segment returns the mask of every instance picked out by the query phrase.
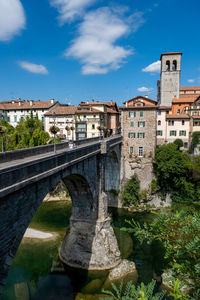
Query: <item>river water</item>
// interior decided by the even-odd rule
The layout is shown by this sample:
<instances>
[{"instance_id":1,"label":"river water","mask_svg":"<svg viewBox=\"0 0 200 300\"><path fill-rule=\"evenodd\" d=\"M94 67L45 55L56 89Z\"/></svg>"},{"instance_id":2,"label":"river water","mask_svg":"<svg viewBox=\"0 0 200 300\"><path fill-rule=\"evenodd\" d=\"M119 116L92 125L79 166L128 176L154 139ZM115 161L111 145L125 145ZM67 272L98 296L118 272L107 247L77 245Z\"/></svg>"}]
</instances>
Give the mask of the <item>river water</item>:
<instances>
[{"instance_id":1,"label":"river water","mask_svg":"<svg viewBox=\"0 0 200 300\"><path fill-rule=\"evenodd\" d=\"M43 231L56 233L52 239L43 240L26 238L23 239L8 275L7 282L1 297L2 300L52 300L56 299L63 300L74 299L78 300L82 299L86 300L99 299L100 294L102 298L102 288L107 289L111 289L111 284L108 278L108 271L97 272L93 271L91 272L69 268L64 269L58 258L58 251L68 227L71 214L71 201L50 201L48 202L43 202L34 217L29 227ZM153 216L149 213L144 214L140 213L130 213L123 209L110 209L109 213L112 215L113 222L112 223L118 242L122 257L135 262L138 275L138 282L142 281L146 283L151 281L153 268L155 268L155 263L162 265L162 258L159 253L159 249L152 249L147 245L141 245L132 237L126 232L120 231L120 227L125 226L125 219L129 219L133 218L141 222L150 220ZM124 284L131 280L135 283L137 282L137 275L135 270L123 278ZM117 286L120 282L120 280L114 282Z\"/></svg>"}]
</instances>

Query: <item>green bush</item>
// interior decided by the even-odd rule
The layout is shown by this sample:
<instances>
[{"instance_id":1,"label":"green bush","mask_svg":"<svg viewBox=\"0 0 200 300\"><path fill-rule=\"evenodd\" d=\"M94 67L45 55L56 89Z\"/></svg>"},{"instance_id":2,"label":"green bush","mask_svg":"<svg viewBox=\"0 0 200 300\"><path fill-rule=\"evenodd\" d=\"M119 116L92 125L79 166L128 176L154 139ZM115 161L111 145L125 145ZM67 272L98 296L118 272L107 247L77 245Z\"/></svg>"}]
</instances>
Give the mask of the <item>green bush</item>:
<instances>
[{"instance_id":1,"label":"green bush","mask_svg":"<svg viewBox=\"0 0 200 300\"><path fill-rule=\"evenodd\" d=\"M174 144L176 144L179 150L182 146L183 148L183 141L180 139L176 139L174 142Z\"/></svg>"},{"instance_id":2,"label":"green bush","mask_svg":"<svg viewBox=\"0 0 200 300\"><path fill-rule=\"evenodd\" d=\"M122 193L122 204L125 206L135 205L139 204L139 182L136 176L134 175L127 181L124 187L124 189Z\"/></svg>"}]
</instances>

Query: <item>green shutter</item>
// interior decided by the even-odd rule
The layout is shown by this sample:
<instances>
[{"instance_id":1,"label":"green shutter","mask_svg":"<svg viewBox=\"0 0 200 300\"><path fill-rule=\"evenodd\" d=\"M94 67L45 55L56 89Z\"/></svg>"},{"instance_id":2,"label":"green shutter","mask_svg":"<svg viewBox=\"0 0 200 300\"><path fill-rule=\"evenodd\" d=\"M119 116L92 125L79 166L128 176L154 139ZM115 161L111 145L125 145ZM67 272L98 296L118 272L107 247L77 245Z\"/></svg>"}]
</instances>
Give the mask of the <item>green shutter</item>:
<instances>
[{"instance_id":1,"label":"green shutter","mask_svg":"<svg viewBox=\"0 0 200 300\"><path fill-rule=\"evenodd\" d=\"M175 137L176 135L176 130L175 132Z\"/></svg>"},{"instance_id":2,"label":"green shutter","mask_svg":"<svg viewBox=\"0 0 200 300\"><path fill-rule=\"evenodd\" d=\"M158 131L156 131L156 137L158 135Z\"/></svg>"},{"instance_id":3,"label":"green shutter","mask_svg":"<svg viewBox=\"0 0 200 300\"><path fill-rule=\"evenodd\" d=\"M163 132L161 129L161 137L163 133Z\"/></svg>"},{"instance_id":4,"label":"green shutter","mask_svg":"<svg viewBox=\"0 0 200 300\"><path fill-rule=\"evenodd\" d=\"M138 128L139 126L139 120L138 122Z\"/></svg>"},{"instance_id":5,"label":"green shutter","mask_svg":"<svg viewBox=\"0 0 200 300\"><path fill-rule=\"evenodd\" d=\"M134 110L134 117L136 117L136 112Z\"/></svg>"},{"instance_id":6,"label":"green shutter","mask_svg":"<svg viewBox=\"0 0 200 300\"><path fill-rule=\"evenodd\" d=\"M172 134L170 130L170 132L170 137Z\"/></svg>"},{"instance_id":7,"label":"green shutter","mask_svg":"<svg viewBox=\"0 0 200 300\"><path fill-rule=\"evenodd\" d=\"M143 133L143 138L145 138L145 133Z\"/></svg>"},{"instance_id":8,"label":"green shutter","mask_svg":"<svg viewBox=\"0 0 200 300\"><path fill-rule=\"evenodd\" d=\"M132 120L130 123L131 128L132 127L134 127L134 122Z\"/></svg>"},{"instance_id":9,"label":"green shutter","mask_svg":"<svg viewBox=\"0 0 200 300\"><path fill-rule=\"evenodd\" d=\"M145 120L143 123L143 127L145 127Z\"/></svg>"},{"instance_id":10,"label":"green shutter","mask_svg":"<svg viewBox=\"0 0 200 300\"><path fill-rule=\"evenodd\" d=\"M179 136L181 136L181 131L179 131Z\"/></svg>"},{"instance_id":11,"label":"green shutter","mask_svg":"<svg viewBox=\"0 0 200 300\"><path fill-rule=\"evenodd\" d=\"M130 138L130 133L128 133L128 137Z\"/></svg>"},{"instance_id":12,"label":"green shutter","mask_svg":"<svg viewBox=\"0 0 200 300\"><path fill-rule=\"evenodd\" d=\"M186 136L186 131L184 131L184 136Z\"/></svg>"},{"instance_id":13,"label":"green shutter","mask_svg":"<svg viewBox=\"0 0 200 300\"><path fill-rule=\"evenodd\" d=\"M137 135L138 139L139 137L139 132Z\"/></svg>"}]
</instances>

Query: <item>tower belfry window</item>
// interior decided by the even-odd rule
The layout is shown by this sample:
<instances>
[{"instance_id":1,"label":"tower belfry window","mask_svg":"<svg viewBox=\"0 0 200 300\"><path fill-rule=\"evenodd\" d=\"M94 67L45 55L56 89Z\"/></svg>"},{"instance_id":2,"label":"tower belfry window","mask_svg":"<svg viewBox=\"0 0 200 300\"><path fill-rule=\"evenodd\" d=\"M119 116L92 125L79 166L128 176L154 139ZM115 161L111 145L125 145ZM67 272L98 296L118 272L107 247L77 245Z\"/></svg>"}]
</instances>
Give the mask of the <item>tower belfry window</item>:
<instances>
[{"instance_id":1,"label":"tower belfry window","mask_svg":"<svg viewBox=\"0 0 200 300\"><path fill-rule=\"evenodd\" d=\"M175 71L177 70L177 61L175 60L173 60L172 70Z\"/></svg>"},{"instance_id":2,"label":"tower belfry window","mask_svg":"<svg viewBox=\"0 0 200 300\"><path fill-rule=\"evenodd\" d=\"M169 71L170 71L170 61L168 59L166 62L166 69L164 70Z\"/></svg>"}]
</instances>

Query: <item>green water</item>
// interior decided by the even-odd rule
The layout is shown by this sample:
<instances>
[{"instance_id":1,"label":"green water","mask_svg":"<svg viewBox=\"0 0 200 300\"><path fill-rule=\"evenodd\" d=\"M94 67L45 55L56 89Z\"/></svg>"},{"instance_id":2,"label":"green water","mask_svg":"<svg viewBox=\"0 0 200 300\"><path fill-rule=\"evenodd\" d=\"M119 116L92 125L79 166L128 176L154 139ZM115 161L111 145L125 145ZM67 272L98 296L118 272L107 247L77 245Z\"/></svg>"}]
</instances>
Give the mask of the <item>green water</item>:
<instances>
[{"instance_id":1,"label":"green water","mask_svg":"<svg viewBox=\"0 0 200 300\"><path fill-rule=\"evenodd\" d=\"M61 300L74 299L99 299L102 288L110 288L110 284L107 271L97 272L91 272L80 270L75 270L71 268L64 269L58 258L58 251L68 227L71 214L71 204L68 200L67 201L43 202L34 217L29 227L44 231L56 233L56 237L50 240L27 239L23 239L8 275L7 282L2 295L1 299L6 300L52 300L57 299ZM109 211L112 216L113 220L112 224L117 238L122 258L127 258L135 262L139 276L138 281L149 282L152 277L152 269L153 259L152 250L146 245L140 245L125 232L120 232L120 227L125 225L125 219L131 219L133 215L124 210L120 209L113 209ZM153 218L151 214L136 214L134 216L135 220L143 221ZM137 277L135 271L124 278L124 282L132 280L136 283ZM118 284L120 280L114 283Z\"/></svg>"}]
</instances>

